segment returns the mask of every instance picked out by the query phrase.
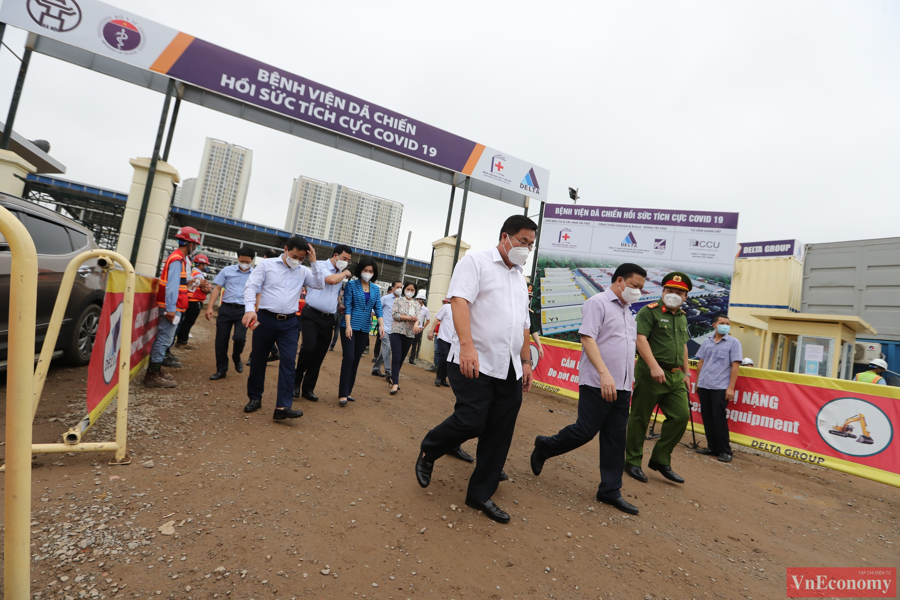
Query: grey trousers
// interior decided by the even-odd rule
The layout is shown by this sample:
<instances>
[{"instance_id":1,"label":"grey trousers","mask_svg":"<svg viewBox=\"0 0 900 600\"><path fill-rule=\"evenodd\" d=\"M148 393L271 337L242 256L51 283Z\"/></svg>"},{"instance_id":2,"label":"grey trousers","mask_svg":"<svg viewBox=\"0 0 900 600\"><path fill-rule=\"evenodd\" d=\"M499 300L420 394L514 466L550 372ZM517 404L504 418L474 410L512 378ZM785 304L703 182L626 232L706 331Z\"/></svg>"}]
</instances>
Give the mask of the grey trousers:
<instances>
[{"instance_id":1,"label":"grey trousers","mask_svg":"<svg viewBox=\"0 0 900 600\"><path fill-rule=\"evenodd\" d=\"M388 338L387 340L383 340L381 346L381 352L373 366L373 371L380 370L382 363L385 367L385 375L390 374L391 370L391 345ZM385 336L389 336L388 331Z\"/></svg>"}]
</instances>

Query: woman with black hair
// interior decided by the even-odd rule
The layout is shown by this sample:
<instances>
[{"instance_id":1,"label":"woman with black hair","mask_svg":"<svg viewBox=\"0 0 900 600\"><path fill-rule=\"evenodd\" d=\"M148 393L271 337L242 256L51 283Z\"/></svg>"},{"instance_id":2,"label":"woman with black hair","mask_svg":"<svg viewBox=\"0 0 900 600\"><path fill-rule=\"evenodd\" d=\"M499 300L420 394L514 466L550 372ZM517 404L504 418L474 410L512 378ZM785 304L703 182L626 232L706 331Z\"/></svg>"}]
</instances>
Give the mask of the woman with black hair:
<instances>
[{"instance_id":1,"label":"woman with black hair","mask_svg":"<svg viewBox=\"0 0 900 600\"><path fill-rule=\"evenodd\" d=\"M354 274L356 278L347 283L344 292L344 302L345 310L341 336L342 349L343 353L339 386L339 403L342 407L354 399L350 396L355 382L358 366L363 352L367 345L371 322L371 316L373 311L377 319L379 335L383 337L382 311L379 288L375 285L378 275L378 269L372 257L363 256L358 263Z\"/></svg>"},{"instance_id":2,"label":"woman with black hair","mask_svg":"<svg viewBox=\"0 0 900 600\"><path fill-rule=\"evenodd\" d=\"M404 285L402 295L394 301L392 311L393 323L390 336L392 363L391 378L392 384L391 395L395 395L399 390L399 377L401 366L406 358L415 337L422 330L419 326L419 319L421 307L415 299L417 288L415 283L409 282Z\"/></svg>"}]
</instances>

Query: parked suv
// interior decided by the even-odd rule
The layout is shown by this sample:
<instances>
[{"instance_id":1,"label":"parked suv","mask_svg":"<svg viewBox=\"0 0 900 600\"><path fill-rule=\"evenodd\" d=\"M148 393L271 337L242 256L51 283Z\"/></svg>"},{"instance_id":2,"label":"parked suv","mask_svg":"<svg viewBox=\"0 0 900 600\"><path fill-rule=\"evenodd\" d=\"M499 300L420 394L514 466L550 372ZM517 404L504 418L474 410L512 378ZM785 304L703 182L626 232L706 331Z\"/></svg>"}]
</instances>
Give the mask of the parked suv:
<instances>
[{"instance_id":1,"label":"parked suv","mask_svg":"<svg viewBox=\"0 0 900 600\"><path fill-rule=\"evenodd\" d=\"M36 355L41 351L64 272L71 261L80 253L98 248L90 230L55 212L20 198L0 193L0 205L10 211L23 223L33 239L38 255L38 281L36 323ZM62 356L68 364L79 366L88 364L97 332L105 287L105 275L92 258L79 268L56 343L54 357ZM5 369L7 359L11 255L8 243L0 235L0 369Z\"/></svg>"}]
</instances>

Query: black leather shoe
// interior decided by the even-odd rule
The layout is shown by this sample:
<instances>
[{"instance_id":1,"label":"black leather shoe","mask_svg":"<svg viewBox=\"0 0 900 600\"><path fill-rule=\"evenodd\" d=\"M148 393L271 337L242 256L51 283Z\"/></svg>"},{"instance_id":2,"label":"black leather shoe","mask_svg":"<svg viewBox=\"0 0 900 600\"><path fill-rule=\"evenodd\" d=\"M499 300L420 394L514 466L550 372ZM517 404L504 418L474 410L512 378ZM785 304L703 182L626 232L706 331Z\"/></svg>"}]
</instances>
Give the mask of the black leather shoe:
<instances>
[{"instance_id":1,"label":"black leather shoe","mask_svg":"<svg viewBox=\"0 0 900 600\"><path fill-rule=\"evenodd\" d=\"M242 373L244 369L243 364L240 358L241 357L238 357L234 359L234 363L235 369L238 373Z\"/></svg>"},{"instance_id":2,"label":"black leather shoe","mask_svg":"<svg viewBox=\"0 0 900 600\"><path fill-rule=\"evenodd\" d=\"M441 387L442 384L440 380L436 379L434 381L434 385L437 387Z\"/></svg>"},{"instance_id":3,"label":"black leather shoe","mask_svg":"<svg viewBox=\"0 0 900 600\"><path fill-rule=\"evenodd\" d=\"M509 480L509 476L508 475L505 471L501 470L500 479L501 483L503 481L507 481Z\"/></svg>"},{"instance_id":4,"label":"black leather shoe","mask_svg":"<svg viewBox=\"0 0 900 600\"><path fill-rule=\"evenodd\" d=\"M415 467L416 477L418 482L421 487L426 488L430 483L432 475L434 464L433 462L429 462L424 458L424 453L420 450Z\"/></svg>"},{"instance_id":5,"label":"black leather shoe","mask_svg":"<svg viewBox=\"0 0 900 600\"><path fill-rule=\"evenodd\" d=\"M624 473L637 480L643 483L648 482L648 478L643 472L640 466L628 465L627 463L624 468Z\"/></svg>"},{"instance_id":6,"label":"black leather shoe","mask_svg":"<svg viewBox=\"0 0 900 600\"><path fill-rule=\"evenodd\" d=\"M718 460L721 462L728 463L732 461L732 454L726 453L722 453L718 456Z\"/></svg>"},{"instance_id":7,"label":"black leather shoe","mask_svg":"<svg viewBox=\"0 0 900 600\"><path fill-rule=\"evenodd\" d=\"M714 453L707 447L708 448L703 448L695 450L695 453L702 455L713 455Z\"/></svg>"},{"instance_id":8,"label":"black leather shoe","mask_svg":"<svg viewBox=\"0 0 900 600\"><path fill-rule=\"evenodd\" d=\"M466 497L465 504L470 507L481 511L489 518L497 522L504 524L509 523L511 517L492 502L491 498L485 502L481 502L472 498Z\"/></svg>"},{"instance_id":9,"label":"black leather shoe","mask_svg":"<svg viewBox=\"0 0 900 600\"><path fill-rule=\"evenodd\" d=\"M297 418L303 416L303 412L300 410L295 410L286 408L284 409L274 409L273 420L280 420Z\"/></svg>"},{"instance_id":10,"label":"black leather shoe","mask_svg":"<svg viewBox=\"0 0 900 600\"><path fill-rule=\"evenodd\" d=\"M372 376L381 377L383 377L383 375L380 370L372 370L371 373Z\"/></svg>"},{"instance_id":11,"label":"black leather shoe","mask_svg":"<svg viewBox=\"0 0 900 600\"><path fill-rule=\"evenodd\" d=\"M319 400L317 396L312 392L304 392L300 394L300 396L306 399L311 401L316 402Z\"/></svg>"},{"instance_id":12,"label":"black leather shoe","mask_svg":"<svg viewBox=\"0 0 900 600\"><path fill-rule=\"evenodd\" d=\"M614 499L609 499L598 496L595 498L600 502L613 506L621 511L632 515L636 515L639 513L639 509L625 500L621 496Z\"/></svg>"},{"instance_id":13,"label":"black leather shoe","mask_svg":"<svg viewBox=\"0 0 900 600\"><path fill-rule=\"evenodd\" d=\"M261 408L261 400L254 400L252 398L244 408L244 413L251 413L256 411Z\"/></svg>"},{"instance_id":14,"label":"black leather shoe","mask_svg":"<svg viewBox=\"0 0 900 600\"><path fill-rule=\"evenodd\" d=\"M352 396L348 396L347 399L350 402L355 402L355 400Z\"/></svg>"},{"instance_id":15,"label":"black leather shoe","mask_svg":"<svg viewBox=\"0 0 900 600\"><path fill-rule=\"evenodd\" d=\"M215 381L226 377L226 373L224 372L217 372L212 375L209 379Z\"/></svg>"},{"instance_id":16,"label":"black leather shoe","mask_svg":"<svg viewBox=\"0 0 900 600\"><path fill-rule=\"evenodd\" d=\"M530 463L533 474L536 476L540 475L545 462L547 458L540 449L541 446L547 438L544 436L537 436L535 440L534 448L530 458Z\"/></svg>"},{"instance_id":17,"label":"black leather shoe","mask_svg":"<svg viewBox=\"0 0 900 600\"><path fill-rule=\"evenodd\" d=\"M295 398L299 398L301 393L299 384L298 384L294 386L293 393L293 397Z\"/></svg>"},{"instance_id":18,"label":"black leather shoe","mask_svg":"<svg viewBox=\"0 0 900 600\"><path fill-rule=\"evenodd\" d=\"M653 461L649 461L648 466L649 468L658 472L664 477L669 480L679 484L684 483L684 479L676 474L669 465L663 465L656 463Z\"/></svg>"},{"instance_id":19,"label":"black leather shoe","mask_svg":"<svg viewBox=\"0 0 900 600\"><path fill-rule=\"evenodd\" d=\"M461 446L459 446L447 454L451 456L458 459L468 463L474 463L475 459L461 448Z\"/></svg>"},{"instance_id":20,"label":"black leather shoe","mask_svg":"<svg viewBox=\"0 0 900 600\"><path fill-rule=\"evenodd\" d=\"M443 387L451 387L448 381L445 380L442 384Z\"/></svg>"},{"instance_id":21,"label":"black leather shoe","mask_svg":"<svg viewBox=\"0 0 900 600\"><path fill-rule=\"evenodd\" d=\"M276 351L270 353L269 357L267 358L267 362L272 362L279 361L280 359L280 354Z\"/></svg>"}]
</instances>

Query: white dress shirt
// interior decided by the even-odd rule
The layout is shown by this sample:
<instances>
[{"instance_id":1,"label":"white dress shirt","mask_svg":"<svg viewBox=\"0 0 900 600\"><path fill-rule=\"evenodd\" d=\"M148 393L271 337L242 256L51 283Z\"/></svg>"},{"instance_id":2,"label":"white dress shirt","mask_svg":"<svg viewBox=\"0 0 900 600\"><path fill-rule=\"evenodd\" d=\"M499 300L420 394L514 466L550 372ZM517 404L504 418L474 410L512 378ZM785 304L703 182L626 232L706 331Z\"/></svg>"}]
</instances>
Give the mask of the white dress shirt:
<instances>
[{"instance_id":1,"label":"white dress shirt","mask_svg":"<svg viewBox=\"0 0 900 600\"><path fill-rule=\"evenodd\" d=\"M424 328L426 322L430 320L431 317L429 309L423 305L420 310L419 321L419 326Z\"/></svg>"},{"instance_id":2,"label":"white dress shirt","mask_svg":"<svg viewBox=\"0 0 900 600\"><path fill-rule=\"evenodd\" d=\"M392 311L394 302L396 296L393 292L381 297L383 317L382 315L382 323L385 334L390 334L392 329L393 319Z\"/></svg>"},{"instance_id":3,"label":"white dress shirt","mask_svg":"<svg viewBox=\"0 0 900 600\"><path fill-rule=\"evenodd\" d=\"M319 269L312 270L302 265L292 269L285 264L281 257L262 260L251 274L244 289L245 312L256 311L256 293L260 294L259 309L281 314L293 314L297 313L302 287L321 290L324 286L324 276Z\"/></svg>"},{"instance_id":4,"label":"white dress shirt","mask_svg":"<svg viewBox=\"0 0 900 600\"><path fill-rule=\"evenodd\" d=\"M450 304L444 304L434 318L439 322L438 338L450 344L452 344L455 333L452 316L452 310Z\"/></svg>"},{"instance_id":5,"label":"white dress shirt","mask_svg":"<svg viewBox=\"0 0 900 600\"><path fill-rule=\"evenodd\" d=\"M470 330L478 356L481 374L506 380L511 360L518 380L523 376L520 355L524 340L524 330L530 328L527 287L520 265L511 269L506 266L496 246L490 250L469 253L455 266L447 296L451 298L463 298L469 302ZM458 335L454 335L448 360L459 365L460 343Z\"/></svg>"},{"instance_id":6,"label":"white dress shirt","mask_svg":"<svg viewBox=\"0 0 900 600\"><path fill-rule=\"evenodd\" d=\"M333 314L337 311L338 299L339 294L342 288L342 282L333 285L325 284L323 290L313 289L309 290L306 297L306 305L326 314ZM321 271L323 278L340 272L333 264L331 260L319 260L314 265L314 270Z\"/></svg>"}]
</instances>

